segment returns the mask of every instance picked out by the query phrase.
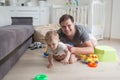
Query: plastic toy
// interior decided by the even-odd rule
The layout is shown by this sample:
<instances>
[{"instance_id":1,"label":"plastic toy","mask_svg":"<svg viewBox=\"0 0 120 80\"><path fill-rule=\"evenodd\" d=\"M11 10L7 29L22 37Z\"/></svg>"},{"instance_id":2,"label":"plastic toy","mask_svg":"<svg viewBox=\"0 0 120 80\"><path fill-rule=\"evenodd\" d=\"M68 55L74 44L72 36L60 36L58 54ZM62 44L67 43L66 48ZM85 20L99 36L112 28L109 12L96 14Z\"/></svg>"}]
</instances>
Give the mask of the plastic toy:
<instances>
[{"instance_id":1,"label":"plastic toy","mask_svg":"<svg viewBox=\"0 0 120 80\"><path fill-rule=\"evenodd\" d=\"M66 2L66 6L78 6L78 2L79 4L78 0L69 0Z\"/></svg>"},{"instance_id":2,"label":"plastic toy","mask_svg":"<svg viewBox=\"0 0 120 80\"><path fill-rule=\"evenodd\" d=\"M34 80L48 80L48 76L44 74L37 74L39 75L35 76Z\"/></svg>"},{"instance_id":3,"label":"plastic toy","mask_svg":"<svg viewBox=\"0 0 120 80\"><path fill-rule=\"evenodd\" d=\"M100 45L101 46L96 46L95 49L95 54L98 55L99 61L102 62L118 62L119 60L116 49L114 49L114 48L110 46Z\"/></svg>"},{"instance_id":4,"label":"plastic toy","mask_svg":"<svg viewBox=\"0 0 120 80\"><path fill-rule=\"evenodd\" d=\"M85 63L90 67L97 67L98 61L98 56L96 54L92 54L84 55L86 54L82 54L81 53L80 58L83 63Z\"/></svg>"},{"instance_id":5,"label":"plastic toy","mask_svg":"<svg viewBox=\"0 0 120 80\"><path fill-rule=\"evenodd\" d=\"M95 63L88 63L88 66L91 67L97 67L97 64Z\"/></svg>"},{"instance_id":6,"label":"plastic toy","mask_svg":"<svg viewBox=\"0 0 120 80\"><path fill-rule=\"evenodd\" d=\"M72 1L70 0L68 0L66 3L67 6L71 6L72 5Z\"/></svg>"},{"instance_id":7,"label":"plastic toy","mask_svg":"<svg viewBox=\"0 0 120 80\"><path fill-rule=\"evenodd\" d=\"M87 57L87 55L85 55L81 54L80 57L81 62L85 63L85 61Z\"/></svg>"},{"instance_id":8,"label":"plastic toy","mask_svg":"<svg viewBox=\"0 0 120 80\"><path fill-rule=\"evenodd\" d=\"M48 47L47 45L44 53L44 57L48 57L49 53L48 55Z\"/></svg>"},{"instance_id":9,"label":"plastic toy","mask_svg":"<svg viewBox=\"0 0 120 80\"><path fill-rule=\"evenodd\" d=\"M48 53L44 52L44 56L47 57L48 55Z\"/></svg>"},{"instance_id":10,"label":"plastic toy","mask_svg":"<svg viewBox=\"0 0 120 80\"><path fill-rule=\"evenodd\" d=\"M78 0L75 0L76 4L77 7L78 5Z\"/></svg>"},{"instance_id":11,"label":"plastic toy","mask_svg":"<svg viewBox=\"0 0 120 80\"><path fill-rule=\"evenodd\" d=\"M45 44L40 42L35 42L33 43L28 47L32 50L40 48L44 48L45 46Z\"/></svg>"}]
</instances>

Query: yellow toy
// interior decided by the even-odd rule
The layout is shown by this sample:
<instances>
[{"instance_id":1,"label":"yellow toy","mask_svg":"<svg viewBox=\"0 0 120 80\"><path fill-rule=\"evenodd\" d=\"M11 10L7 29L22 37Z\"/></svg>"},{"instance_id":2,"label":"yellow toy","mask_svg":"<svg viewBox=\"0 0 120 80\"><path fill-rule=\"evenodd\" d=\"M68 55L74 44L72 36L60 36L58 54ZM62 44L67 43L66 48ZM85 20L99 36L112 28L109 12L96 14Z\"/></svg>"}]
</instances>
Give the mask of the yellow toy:
<instances>
[{"instance_id":1,"label":"yellow toy","mask_svg":"<svg viewBox=\"0 0 120 80\"><path fill-rule=\"evenodd\" d=\"M88 64L89 67L96 67L98 63L98 56L95 54L90 54L84 55L86 54L81 54L80 57L81 61L84 63Z\"/></svg>"},{"instance_id":2,"label":"yellow toy","mask_svg":"<svg viewBox=\"0 0 120 80\"><path fill-rule=\"evenodd\" d=\"M81 62L85 63L85 61L87 57L87 55L81 54L80 57Z\"/></svg>"}]
</instances>

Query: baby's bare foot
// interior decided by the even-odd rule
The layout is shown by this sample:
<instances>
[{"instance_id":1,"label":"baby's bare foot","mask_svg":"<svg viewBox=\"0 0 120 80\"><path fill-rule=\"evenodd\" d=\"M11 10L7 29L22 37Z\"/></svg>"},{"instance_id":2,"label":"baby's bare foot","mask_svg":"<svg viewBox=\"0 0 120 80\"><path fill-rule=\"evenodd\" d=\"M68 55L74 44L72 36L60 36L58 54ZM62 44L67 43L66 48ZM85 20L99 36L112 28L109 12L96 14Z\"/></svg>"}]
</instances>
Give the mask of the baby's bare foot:
<instances>
[{"instance_id":1,"label":"baby's bare foot","mask_svg":"<svg viewBox=\"0 0 120 80\"><path fill-rule=\"evenodd\" d=\"M69 62L69 64L72 64L78 60L76 56L73 54L71 54Z\"/></svg>"}]
</instances>

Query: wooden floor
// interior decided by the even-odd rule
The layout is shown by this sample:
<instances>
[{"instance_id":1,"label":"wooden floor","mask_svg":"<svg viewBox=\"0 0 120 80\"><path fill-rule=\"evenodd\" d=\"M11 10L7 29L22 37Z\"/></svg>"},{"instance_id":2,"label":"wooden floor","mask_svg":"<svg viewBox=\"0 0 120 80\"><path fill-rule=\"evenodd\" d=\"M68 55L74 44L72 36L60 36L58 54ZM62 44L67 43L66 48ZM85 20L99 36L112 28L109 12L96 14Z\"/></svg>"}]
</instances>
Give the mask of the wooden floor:
<instances>
[{"instance_id":1,"label":"wooden floor","mask_svg":"<svg viewBox=\"0 0 120 80\"><path fill-rule=\"evenodd\" d=\"M85 64L83 64L79 61L73 64L64 65L58 62L54 61L54 68L50 69L47 69L46 66L48 62L46 57L45 59L43 56L44 49L38 49L32 50L28 49L16 64L8 73L4 78L3 80L33 80L36 75L39 74L43 74L43 73L47 75L48 76L48 80L120 80L120 75L119 77L120 71L120 62L106 62L108 63L103 62L99 62L98 67L96 68L91 68L89 67ZM120 56L120 41L118 40L109 40L111 41L106 40L102 40L98 42L98 45L106 45L114 47L117 51L119 58Z\"/></svg>"}]
</instances>

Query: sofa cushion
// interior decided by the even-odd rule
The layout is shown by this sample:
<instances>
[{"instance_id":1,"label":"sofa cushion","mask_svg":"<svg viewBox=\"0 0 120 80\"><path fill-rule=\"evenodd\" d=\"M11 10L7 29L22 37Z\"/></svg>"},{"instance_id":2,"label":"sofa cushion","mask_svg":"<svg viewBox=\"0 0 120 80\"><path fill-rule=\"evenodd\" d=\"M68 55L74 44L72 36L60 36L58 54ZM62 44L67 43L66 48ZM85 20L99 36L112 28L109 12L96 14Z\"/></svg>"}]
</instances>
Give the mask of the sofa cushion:
<instances>
[{"instance_id":1,"label":"sofa cushion","mask_svg":"<svg viewBox=\"0 0 120 80\"><path fill-rule=\"evenodd\" d=\"M61 27L57 24L51 24L43 26L37 26L33 28L35 29L34 36L34 41L40 42L44 42L44 38L46 33L47 32L51 30L57 30Z\"/></svg>"},{"instance_id":2,"label":"sofa cushion","mask_svg":"<svg viewBox=\"0 0 120 80\"><path fill-rule=\"evenodd\" d=\"M2 59L15 49L20 45L31 36L34 32L33 26L29 25L8 25L10 26L0 27L0 61Z\"/></svg>"},{"instance_id":3,"label":"sofa cushion","mask_svg":"<svg viewBox=\"0 0 120 80\"><path fill-rule=\"evenodd\" d=\"M9 9L6 7L0 7L0 27L3 27L7 25L11 25L12 21L10 15Z\"/></svg>"}]
</instances>

